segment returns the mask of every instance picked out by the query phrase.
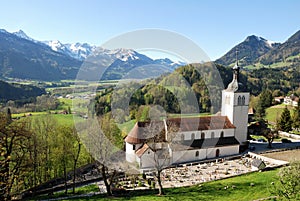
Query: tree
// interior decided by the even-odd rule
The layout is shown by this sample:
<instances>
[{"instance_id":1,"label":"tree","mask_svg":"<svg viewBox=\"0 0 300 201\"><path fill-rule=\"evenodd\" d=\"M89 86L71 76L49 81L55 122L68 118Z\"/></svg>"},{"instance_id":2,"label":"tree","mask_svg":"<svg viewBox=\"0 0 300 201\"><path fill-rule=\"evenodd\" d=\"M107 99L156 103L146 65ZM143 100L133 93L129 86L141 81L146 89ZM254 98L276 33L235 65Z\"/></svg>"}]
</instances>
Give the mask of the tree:
<instances>
[{"instance_id":1,"label":"tree","mask_svg":"<svg viewBox=\"0 0 300 201\"><path fill-rule=\"evenodd\" d=\"M7 116L3 114L0 114L0 148L1 152L0 161L0 200L11 200L12 192L14 184L20 182L20 178L21 178L26 169L26 156L29 152L29 142L31 135L28 129L28 125L26 121L8 122Z\"/></svg>"},{"instance_id":2,"label":"tree","mask_svg":"<svg viewBox=\"0 0 300 201\"><path fill-rule=\"evenodd\" d=\"M297 107L295 108L293 118L293 124L292 124L295 129L300 129L300 102L299 102Z\"/></svg>"},{"instance_id":3,"label":"tree","mask_svg":"<svg viewBox=\"0 0 300 201\"><path fill-rule=\"evenodd\" d=\"M117 127L109 118L102 117L100 118L96 118L90 119L86 122L78 124L77 129L80 135L82 140L86 146L87 150L88 150L98 166L103 178L107 193L108 197L113 195L112 186L120 169L122 169L124 161L122 159L122 155L118 138L116 135L119 136L120 135L120 131Z\"/></svg>"},{"instance_id":4,"label":"tree","mask_svg":"<svg viewBox=\"0 0 300 201\"><path fill-rule=\"evenodd\" d=\"M292 121L291 117L290 112L287 107L288 106L286 106L282 113L278 122L278 128L283 131L288 132L292 129Z\"/></svg>"},{"instance_id":5,"label":"tree","mask_svg":"<svg viewBox=\"0 0 300 201\"><path fill-rule=\"evenodd\" d=\"M148 145L151 150L153 154L149 156L149 161L152 161L153 167L155 170L155 176L157 180L159 192L159 196L164 194L164 190L163 188L161 175L162 171L170 165L171 159L171 150L175 143L175 137L178 130L178 129L175 125L170 122L168 126L167 127L168 130L164 130L166 129L163 121L151 121L144 131L146 136L150 137L147 140L146 144Z\"/></svg>"},{"instance_id":6,"label":"tree","mask_svg":"<svg viewBox=\"0 0 300 201\"><path fill-rule=\"evenodd\" d=\"M300 169L300 161L295 161L288 166L281 169L280 170L278 174L279 180L272 185L274 185L272 190L274 194L287 199L290 200L300 200L300 193L299 195L300 189L300 173L299 175Z\"/></svg>"},{"instance_id":7,"label":"tree","mask_svg":"<svg viewBox=\"0 0 300 201\"><path fill-rule=\"evenodd\" d=\"M82 146L80 139L77 132L76 132L75 128L72 128L72 138L74 139L74 143L71 151L71 155L73 160L73 190L72 188L73 194L75 194L76 180L76 170L80 154L81 150L81 146Z\"/></svg>"},{"instance_id":8,"label":"tree","mask_svg":"<svg viewBox=\"0 0 300 201\"><path fill-rule=\"evenodd\" d=\"M270 90L263 90L260 94L258 98L258 100L255 108L256 112L256 118L259 120L263 119L265 116L265 112L266 108L270 107L272 104L272 94Z\"/></svg>"},{"instance_id":9,"label":"tree","mask_svg":"<svg viewBox=\"0 0 300 201\"><path fill-rule=\"evenodd\" d=\"M263 129L262 134L263 132L263 136L267 139L268 143L268 148L272 148L272 143L274 140L278 135L278 131L276 130L272 130L269 128L265 128L267 129Z\"/></svg>"}]
</instances>

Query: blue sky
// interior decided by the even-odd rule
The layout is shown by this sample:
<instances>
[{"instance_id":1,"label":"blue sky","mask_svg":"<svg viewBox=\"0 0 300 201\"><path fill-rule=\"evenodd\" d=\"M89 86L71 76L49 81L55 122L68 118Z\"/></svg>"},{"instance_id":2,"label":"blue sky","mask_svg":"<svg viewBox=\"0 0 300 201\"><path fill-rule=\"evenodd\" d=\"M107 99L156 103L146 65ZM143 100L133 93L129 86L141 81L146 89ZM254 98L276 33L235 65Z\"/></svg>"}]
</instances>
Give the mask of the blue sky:
<instances>
[{"instance_id":1,"label":"blue sky","mask_svg":"<svg viewBox=\"0 0 300 201\"><path fill-rule=\"evenodd\" d=\"M65 0L14 0L4 1L1 2L0 23L0 28L5 29L11 32L21 29L26 32L29 36L38 40L44 40L57 39L64 43L77 42L86 42L97 45L100 45L113 37L123 33L146 28L155 28L173 31L183 35L194 41L197 45L203 49L212 60L216 59L223 55L235 45L243 40L249 35L255 34L273 41L283 42L290 36L300 29L300 1L296 0L182 0L102 0L87 0L83 1Z\"/></svg>"}]
</instances>

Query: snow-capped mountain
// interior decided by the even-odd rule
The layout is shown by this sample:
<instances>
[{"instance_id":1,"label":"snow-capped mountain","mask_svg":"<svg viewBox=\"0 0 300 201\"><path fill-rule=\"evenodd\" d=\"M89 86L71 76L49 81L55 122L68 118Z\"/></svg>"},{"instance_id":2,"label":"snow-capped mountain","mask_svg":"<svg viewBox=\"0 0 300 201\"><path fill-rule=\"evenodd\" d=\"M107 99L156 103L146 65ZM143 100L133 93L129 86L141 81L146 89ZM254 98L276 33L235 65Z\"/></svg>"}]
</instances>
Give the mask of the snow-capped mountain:
<instances>
[{"instance_id":1,"label":"snow-capped mountain","mask_svg":"<svg viewBox=\"0 0 300 201\"><path fill-rule=\"evenodd\" d=\"M174 69L178 67L178 66L182 66L187 64L186 63L182 61L177 61L175 62L169 59L169 58L166 58L162 59L158 59L154 60L155 63L163 65L167 65L173 67Z\"/></svg>"},{"instance_id":2,"label":"snow-capped mountain","mask_svg":"<svg viewBox=\"0 0 300 201\"><path fill-rule=\"evenodd\" d=\"M70 43L64 44L62 43L58 40L52 40L48 41L44 41L43 43L50 47L52 50L58 52L66 54L74 58L82 61L85 59L95 50L96 46L93 46L86 43L76 43L68 44Z\"/></svg>"},{"instance_id":3,"label":"snow-capped mountain","mask_svg":"<svg viewBox=\"0 0 300 201\"><path fill-rule=\"evenodd\" d=\"M73 58L77 59L81 61L85 60L87 57L97 49L98 53L103 54L109 57L114 59L118 59L125 62L134 60L139 59L149 62L153 62L157 64L169 65L175 68L181 65L185 65L185 63L180 61L178 62L174 62L167 58L163 59L158 59L154 60L144 55L132 50L122 48L118 49L110 50L101 48L97 48L95 45L91 45L87 43L71 43L73 44L68 43L64 44L58 40L38 41L30 37L29 37L24 31L20 30L12 33L21 38L37 43L42 43L50 47L53 51L65 54Z\"/></svg>"},{"instance_id":4,"label":"snow-capped mountain","mask_svg":"<svg viewBox=\"0 0 300 201\"><path fill-rule=\"evenodd\" d=\"M34 42L38 42L39 41L35 40L27 35L24 31L20 30L16 32L11 33L21 38Z\"/></svg>"},{"instance_id":5,"label":"snow-capped mountain","mask_svg":"<svg viewBox=\"0 0 300 201\"><path fill-rule=\"evenodd\" d=\"M259 42L261 42L267 46L270 46L268 47L272 48L278 44L277 42L276 44L276 42L265 39L265 38L253 35L249 36L248 36L245 41L246 42L250 42L254 40L255 39Z\"/></svg>"},{"instance_id":6,"label":"snow-capped mountain","mask_svg":"<svg viewBox=\"0 0 300 201\"><path fill-rule=\"evenodd\" d=\"M158 67L157 64L162 65L171 71L185 63L180 63L174 62L169 59L160 59L154 60L142 54L130 49L126 49L122 48L110 50L83 43L64 44L58 40L38 41L28 36L24 31L20 30L11 34L5 30L0 30L0 35L5 42L9 39L11 42L7 44L1 44L11 47L15 47L16 51L22 52L23 58L19 60L28 60L28 64L26 64L27 70L31 67L36 67L34 71L28 71L29 75L23 73L17 72L23 75L24 78L45 79L75 79L76 74L89 56L97 55L97 58L100 63L105 64L108 70L105 76L105 79L120 79L127 73L138 67L144 67L145 71L149 71L147 67ZM44 67L43 76L37 72ZM12 74L15 71L6 71ZM59 70L59 72L52 72L55 70ZM71 69L72 73L68 73ZM90 72L91 69L86 69ZM46 73L51 72L51 75ZM13 55L18 54L14 52Z\"/></svg>"},{"instance_id":7,"label":"snow-capped mountain","mask_svg":"<svg viewBox=\"0 0 300 201\"><path fill-rule=\"evenodd\" d=\"M129 62L135 60L143 60L144 62L151 63L154 61L150 58L131 49L120 48L111 50L109 49L105 49L100 47L96 49L95 50L95 54L100 55L106 56L108 58L113 60L117 60L117 59L123 62Z\"/></svg>"}]
</instances>

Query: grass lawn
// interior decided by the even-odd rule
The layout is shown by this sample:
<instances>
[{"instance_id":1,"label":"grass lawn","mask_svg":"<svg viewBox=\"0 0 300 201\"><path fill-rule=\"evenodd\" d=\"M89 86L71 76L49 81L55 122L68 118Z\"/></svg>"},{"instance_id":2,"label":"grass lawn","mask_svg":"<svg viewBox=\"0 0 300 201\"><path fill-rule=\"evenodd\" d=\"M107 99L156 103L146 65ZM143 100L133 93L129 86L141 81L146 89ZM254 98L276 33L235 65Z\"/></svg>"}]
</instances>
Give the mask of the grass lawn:
<instances>
[{"instance_id":1,"label":"grass lawn","mask_svg":"<svg viewBox=\"0 0 300 201\"><path fill-rule=\"evenodd\" d=\"M80 201L91 200L89 201L104 200L114 200L125 201L129 200L152 201L163 201L167 200L190 201L231 201L235 200L242 201L248 201L267 197L272 196L269 190L271 186L271 182L276 181L276 175L279 170L278 168L277 170L273 170L264 172L257 172L249 174L231 178L205 183L201 185L197 185L189 187L175 188L165 189L166 195L162 196L156 196L157 192L151 191L144 192L130 191L126 196L122 197L105 197L104 195L100 195L87 198L78 198L70 199L68 200ZM227 190L224 188L228 186ZM252 182L253 186L250 185Z\"/></svg>"},{"instance_id":2,"label":"grass lawn","mask_svg":"<svg viewBox=\"0 0 300 201\"><path fill-rule=\"evenodd\" d=\"M122 131L124 134L128 134L133 127L134 127L135 121L136 120L130 120L130 121L120 124L118 124L118 126Z\"/></svg>"},{"instance_id":3,"label":"grass lawn","mask_svg":"<svg viewBox=\"0 0 300 201\"><path fill-rule=\"evenodd\" d=\"M74 116L71 114L55 114L51 116L55 117L54 118L59 124L69 126L73 126L74 124L75 119L77 121L81 121L81 120L83 121L84 119L78 116Z\"/></svg>"},{"instance_id":4,"label":"grass lawn","mask_svg":"<svg viewBox=\"0 0 300 201\"><path fill-rule=\"evenodd\" d=\"M266 111L266 118L269 122L273 122L275 123L277 119L279 119L286 105L282 104L278 105L277 105L267 108ZM288 106L288 108L290 111L291 115L293 115L293 112L294 108L290 106Z\"/></svg>"},{"instance_id":5,"label":"grass lawn","mask_svg":"<svg viewBox=\"0 0 300 201\"><path fill-rule=\"evenodd\" d=\"M56 120L59 125L70 126L74 126L74 121L79 122L79 121L83 121L85 120L81 117L74 115L74 116L71 114L48 114L48 112L31 112L32 116L26 117L27 118L40 118L44 116L49 115L55 120ZM23 117L24 114L15 114L14 113L13 118L19 117Z\"/></svg>"}]
</instances>

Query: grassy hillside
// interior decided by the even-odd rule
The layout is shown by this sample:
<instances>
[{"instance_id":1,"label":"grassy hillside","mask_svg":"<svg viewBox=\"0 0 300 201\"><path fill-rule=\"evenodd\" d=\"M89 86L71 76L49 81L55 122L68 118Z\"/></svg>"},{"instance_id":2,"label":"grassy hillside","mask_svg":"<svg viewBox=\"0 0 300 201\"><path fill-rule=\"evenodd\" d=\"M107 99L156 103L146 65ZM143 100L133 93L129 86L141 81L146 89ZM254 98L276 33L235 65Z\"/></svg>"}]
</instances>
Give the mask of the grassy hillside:
<instances>
[{"instance_id":1,"label":"grassy hillside","mask_svg":"<svg viewBox=\"0 0 300 201\"><path fill-rule=\"evenodd\" d=\"M250 173L250 174L240 176L206 183L189 187L175 188L166 189L166 195L162 196L157 196L156 193L158 193L153 191L141 192L133 191L129 192L126 196L122 197L106 197L103 195L101 195L85 198L64 199L64 200L83 201L88 200L93 201L112 200L125 201L129 200L150 201L163 201L168 200L181 201L185 200L194 201L230 201L234 200L243 201L250 201L258 199L272 196L271 192L270 194L271 182L276 182L276 175L279 169L270 171ZM97 187L93 186L92 191L98 191Z\"/></svg>"},{"instance_id":2,"label":"grassy hillside","mask_svg":"<svg viewBox=\"0 0 300 201\"><path fill-rule=\"evenodd\" d=\"M266 109L266 118L269 122L273 122L274 123L280 118L281 114L285 107L286 106L282 104L280 105L276 105ZM293 115L294 108L290 106L288 108L290 111L291 115Z\"/></svg>"}]
</instances>

